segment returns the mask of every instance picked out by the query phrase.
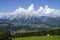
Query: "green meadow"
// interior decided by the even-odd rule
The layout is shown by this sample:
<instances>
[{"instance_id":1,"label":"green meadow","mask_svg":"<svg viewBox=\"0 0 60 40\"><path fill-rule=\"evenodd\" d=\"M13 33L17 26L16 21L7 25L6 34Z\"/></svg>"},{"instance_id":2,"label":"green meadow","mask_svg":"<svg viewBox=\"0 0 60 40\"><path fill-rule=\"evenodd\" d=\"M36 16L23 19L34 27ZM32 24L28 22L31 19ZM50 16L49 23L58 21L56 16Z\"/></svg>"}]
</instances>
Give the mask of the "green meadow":
<instances>
[{"instance_id":1,"label":"green meadow","mask_svg":"<svg viewBox=\"0 0 60 40\"><path fill-rule=\"evenodd\" d=\"M27 37L17 38L12 39L14 40L60 40L60 36L33 36L31 37Z\"/></svg>"}]
</instances>

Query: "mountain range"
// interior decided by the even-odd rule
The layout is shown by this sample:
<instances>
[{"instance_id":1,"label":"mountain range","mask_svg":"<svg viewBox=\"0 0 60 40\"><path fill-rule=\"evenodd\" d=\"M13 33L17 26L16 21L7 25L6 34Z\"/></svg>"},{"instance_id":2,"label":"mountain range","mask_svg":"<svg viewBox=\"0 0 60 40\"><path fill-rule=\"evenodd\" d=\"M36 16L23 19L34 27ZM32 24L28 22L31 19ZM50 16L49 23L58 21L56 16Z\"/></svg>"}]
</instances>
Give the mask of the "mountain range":
<instances>
[{"instance_id":1,"label":"mountain range","mask_svg":"<svg viewBox=\"0 0 60 40\"><path fill-rule=\"evenodd\" d=\"M49 8L46 4L45 8L41 7L36 11L34 11L34 5L32 3L31 6L27 9L22 8L20 7L13 12L11 13L6 14L8 13L0 13L1 14L0 17L0 31L8 29L8 30L15 31L28 31L41 30L47 30L55 28L60 28L60 10L53 9Z\"/></svg>"}]
</instances>

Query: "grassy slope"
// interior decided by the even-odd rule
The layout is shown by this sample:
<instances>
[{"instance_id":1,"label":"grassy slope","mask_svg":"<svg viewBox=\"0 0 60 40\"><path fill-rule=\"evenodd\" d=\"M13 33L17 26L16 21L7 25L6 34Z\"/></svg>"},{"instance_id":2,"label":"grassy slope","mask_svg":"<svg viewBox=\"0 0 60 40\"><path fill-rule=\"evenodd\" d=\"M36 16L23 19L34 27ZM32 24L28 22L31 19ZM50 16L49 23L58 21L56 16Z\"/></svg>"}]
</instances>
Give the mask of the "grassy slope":
<instances>
[{"instance_id":1,"label":"grassy slope","mask_svg":"<svg viewBox=\"0 0 60 40\"><path fill-rule=\"evenodd\" d=\"M18 38L14 38L14 40L60 40L60 36L35 36L33 37L28 37Z\"/></svg>"}]
</instances>

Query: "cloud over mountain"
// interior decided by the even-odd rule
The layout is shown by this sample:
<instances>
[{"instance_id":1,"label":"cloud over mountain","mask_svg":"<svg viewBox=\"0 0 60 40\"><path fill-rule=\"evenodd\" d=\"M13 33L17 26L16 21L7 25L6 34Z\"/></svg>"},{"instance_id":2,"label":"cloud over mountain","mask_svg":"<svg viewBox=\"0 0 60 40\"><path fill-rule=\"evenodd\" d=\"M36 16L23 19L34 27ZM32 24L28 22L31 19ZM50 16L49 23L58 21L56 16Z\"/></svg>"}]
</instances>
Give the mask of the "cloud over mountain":
<instances>
[{"instance_id":1,"label":"cloud over mountain","mask_svg":"<svg viewBox=\"0 0 60 40\"><path fill-rule=\"evenodd\" d=\"M56 17L60 17L60 10L52 8L49 8L47 4L44 8L41 6L40 7L36 12L34 9L34 4L32 4L26 9L25 9L21 7L20 7L13 12L9 13L0 13L0 18L4 17L2 18L6 17L7 18L12 18L12 19L17 17L26 16L26 17L31 16L43 16Z\"/></svg>"}]
</instances>

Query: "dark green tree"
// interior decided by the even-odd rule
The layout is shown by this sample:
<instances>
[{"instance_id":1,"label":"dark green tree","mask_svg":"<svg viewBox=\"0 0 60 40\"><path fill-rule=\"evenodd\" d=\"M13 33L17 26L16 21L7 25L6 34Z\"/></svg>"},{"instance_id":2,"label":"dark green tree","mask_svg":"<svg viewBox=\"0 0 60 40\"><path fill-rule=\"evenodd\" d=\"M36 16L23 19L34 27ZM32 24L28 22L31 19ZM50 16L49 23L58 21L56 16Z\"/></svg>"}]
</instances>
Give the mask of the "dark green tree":
<instances>
[{"instance_id":1,"label":"dark green tree","mask_svg":"<svg viewBox=\"0 0 60 40\"><path fill-rule=\"evenodd\" d=\"M0 40L12 40L12 38L10 34L10 31L6 30L0 33Z\"/></svg>"}]
</instances>

